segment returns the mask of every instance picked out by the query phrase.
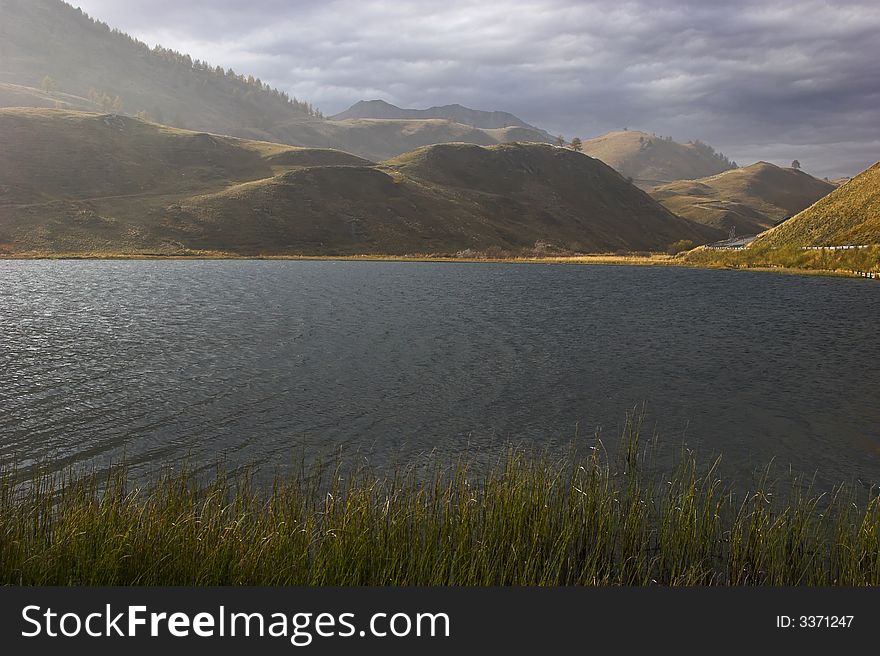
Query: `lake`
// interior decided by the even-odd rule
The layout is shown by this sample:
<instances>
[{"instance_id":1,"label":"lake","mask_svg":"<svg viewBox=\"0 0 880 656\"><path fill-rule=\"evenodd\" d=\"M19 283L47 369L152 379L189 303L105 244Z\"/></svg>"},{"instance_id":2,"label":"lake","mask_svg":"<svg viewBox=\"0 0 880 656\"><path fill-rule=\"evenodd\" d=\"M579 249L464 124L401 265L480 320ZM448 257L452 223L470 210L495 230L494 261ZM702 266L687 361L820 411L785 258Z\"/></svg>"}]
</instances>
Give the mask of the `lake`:
<instances>
[{"instance_id":1,"label":"lake","mask_svg":"<svg viewBox=\"0 0 880 656\"><path fill-rule=\"evenodd\" d=\"M429 453L495 455L509 443L560 449L573 442L586 445L596 430L612 445L629 410L646 403L646 431L676 449L685 442L706 457L722 453L725 473L742 478L769 462L818 476L819 484L858 480L865 484L880 482L880 286L875 281L655 267L304 261L1 261L0 274L0 455L26 467L37 461L54 470L73 465L99 467L124 460L137 472L185 460L200 466L253 464L271 470L341 450L379 465L413 462Z\"/></svg>"}]
</instances>

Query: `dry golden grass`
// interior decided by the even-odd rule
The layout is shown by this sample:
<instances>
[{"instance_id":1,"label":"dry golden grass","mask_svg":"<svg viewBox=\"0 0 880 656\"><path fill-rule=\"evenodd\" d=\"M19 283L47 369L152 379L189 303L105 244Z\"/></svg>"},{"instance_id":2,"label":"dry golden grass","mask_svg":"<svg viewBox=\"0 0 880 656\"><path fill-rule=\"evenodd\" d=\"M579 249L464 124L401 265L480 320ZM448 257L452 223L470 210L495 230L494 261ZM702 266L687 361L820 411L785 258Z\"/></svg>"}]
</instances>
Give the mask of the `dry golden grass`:
<instances>
[{"instance_id":1,"label":"dry golden grass","mask_svg":"<svg viewBox=\"0 0 880 656\"><path fill-rule=\"evenodd\" d=\"M655 188L651 193L654 198L676 214L695 221L727 230L734 226L738 234L756 234L772 227L780 221L808 207L835 189L834 185L794 169L784 169L765 162L760 162L750 166L731 170L712 176L695 180L681 180Z\"/></svg>"},{"instance_id":2,"label":"dry golden grass","mask_svg":"<svg viewBox=\"0 0 880 656\"><path fill-rule=\"evenodd\" d=\"M715 268L732 268L801 273L812 273L822 275L841 275L848 276L880 273L880 245L867 248L837 251L829 250L808 250L795 246L773 247L755 246L741 250L722 250L698 249L684 255L681 260L688 265Z\"/></svg>"},{"instance_id":3,"label":"dry golden grass","mask_svg":"<svg viewBox=\"0 0 880 656\"><path fill-rule=\"evenodd\" d=\"M379 165L338 150L300 148L175 129L125 117L56 110L0 109L0 170L4 170L0 225L0 251L7 253L116 253L176 255L200 250L245 255L330 255L434 253L453 254L466 250L490 251L496 255L529 254L541 243L554 252L659 250L685 238L701 244L715 237L703 227L675 216L599 161L565 149L533 143L485 147L461 144L431 146Z\"/></svg>"},{"instance_id":4,"label":"dry golden grass","mask_svg":"<svg viewBox=\"0 0 880 656\"><path fill-rule=\"evenodd\" d=\"M765 247L848 245L880 244L880 161L807 209L779 226L761 235L755 245Z\"/></svg>"},{"instance_id":5,"label":"dry golden grass","mask_svg":"<svg viewBox=\"0 0 880 656\"><path fill-rule=\"evenodd\" d=\"M637 185L644 189L649 189L659 184L675 180L700 178L718 173L731 167L691 144L682 144L639 131L630 130L612 132L583 142L584 153L605 162L626 177L632 178Z\"/></svg>"}]
</instances>

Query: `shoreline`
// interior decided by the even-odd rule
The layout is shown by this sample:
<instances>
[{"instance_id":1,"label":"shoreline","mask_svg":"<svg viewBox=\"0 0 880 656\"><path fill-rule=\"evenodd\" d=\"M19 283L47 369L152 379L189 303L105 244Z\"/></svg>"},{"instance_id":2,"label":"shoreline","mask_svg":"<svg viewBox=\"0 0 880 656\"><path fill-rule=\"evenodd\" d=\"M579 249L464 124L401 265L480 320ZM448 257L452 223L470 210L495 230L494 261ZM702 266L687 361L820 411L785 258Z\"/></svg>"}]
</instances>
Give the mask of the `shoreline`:
<instances>
[{"instance_id":1,"label":"shoreline","mask_svg":"<svg viewBox=\"0 0 880 656\"><path fill-rule=\"evenodd\" d=\"M674 256L659 254L649 256L599 254L566 256L480 257L463 257L436 255L383 255L375 254L341 255L244 255L233 253L209 251L195 251L191 253L168 254L156 253L59 253L29 252L9 254L0 254L0 261L66 260L145 261L210 261L231 260L254 261L345 261L378 262L516 264L606 265L613 266L656 266L695 269L743 271L812 276L858 278L871 278L857 272L844 270L812 269L777 266L734 266L719 264L693 263Z\"/></svg>"}]
</instances>

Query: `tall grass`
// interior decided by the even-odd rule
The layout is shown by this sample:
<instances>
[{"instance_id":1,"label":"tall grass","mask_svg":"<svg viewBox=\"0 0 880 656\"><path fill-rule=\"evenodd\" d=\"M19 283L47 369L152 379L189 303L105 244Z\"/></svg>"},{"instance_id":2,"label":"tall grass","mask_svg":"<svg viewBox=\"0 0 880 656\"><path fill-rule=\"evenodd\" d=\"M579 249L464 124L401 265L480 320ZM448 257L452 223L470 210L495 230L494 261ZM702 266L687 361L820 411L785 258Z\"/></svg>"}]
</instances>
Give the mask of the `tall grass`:
<instances>
[{"instance_id":1,"label":"tall grass","mask_svg":"<svg viewBox=\"0 0 880 656\"><path fill-rule=\"evenodd\" d=\"M495 464L474 474L464 461L434 468L429 474L403 471L378 476L365 468L348 472L315 464L297 476L277 477L270 486L258 485L250 475L229 477L220 472L208 482L189 471L166 472L147 484L134 484L122 467L100 476L44 475L23 481L13 470L0 474L0 581L4 584L47 585L664 585L880 585L880 516L877 496L840 488L832 494L815 494L798 481L773 482L767 477L751 492L735 493L722 482L717 463L701 468L693 454L684 451L671 475L659 477L646 468L648 447L638 444L635 430L618 455L608 456L599 441L586 455L549 456L512 449Z\"/></svg>"},{"instance_id":2,"label":"tall grass","mask_svg":"<svg viewBox=\"0 0 880 656\"><path fill-rule=\"evenodd\" d=\"M768 267L772 268L777 267L810 271L836 271L850 273L880 272L880 245L848 250L805 250L796 246L771 247L755 245L741 250L724 250L698 249L682 256L683 261L701 266L750 267L755 268Z\"/></svg>"}]
</instances>

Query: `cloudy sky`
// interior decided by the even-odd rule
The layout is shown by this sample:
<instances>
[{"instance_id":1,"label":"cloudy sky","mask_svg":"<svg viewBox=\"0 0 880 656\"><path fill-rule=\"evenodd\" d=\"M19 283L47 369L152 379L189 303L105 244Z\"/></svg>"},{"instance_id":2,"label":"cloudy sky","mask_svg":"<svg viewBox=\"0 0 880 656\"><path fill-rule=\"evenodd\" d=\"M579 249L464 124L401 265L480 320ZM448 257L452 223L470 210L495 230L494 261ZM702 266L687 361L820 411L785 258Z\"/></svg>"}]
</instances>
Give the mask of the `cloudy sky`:
<instances>
[{"instance_id":1,"label":"cloudy sky","mask_svg":"<svg viewBox=\"0 0 880 656\"><path fill-rule=\"evenodd\" d=\"M624 127L669 135L680 141L701 138L743 165L762 159L785 165L797 157L808 171L820 176L852 175L880 158L880 1L759 0L638 0L631 2L564 0L445 0L441 2L369 0L140 0L69 0L91 15L148 42L161 44L262 79L318 106L329 116L359 100L379 98L400 106L420 108L457 102L478 109L511 111L530 123L567 137L588 137Z\"/></svg>"}]
</instances>

